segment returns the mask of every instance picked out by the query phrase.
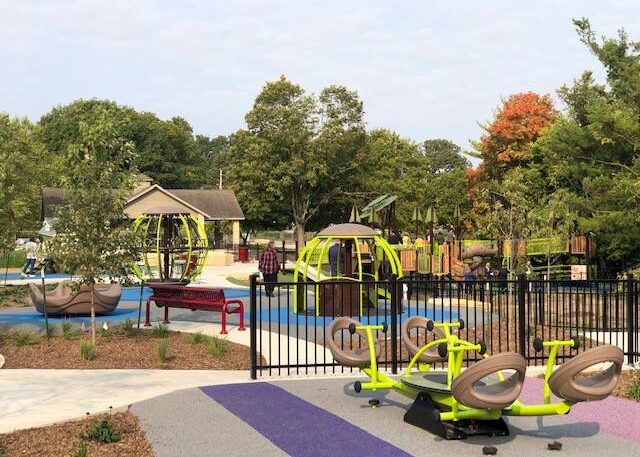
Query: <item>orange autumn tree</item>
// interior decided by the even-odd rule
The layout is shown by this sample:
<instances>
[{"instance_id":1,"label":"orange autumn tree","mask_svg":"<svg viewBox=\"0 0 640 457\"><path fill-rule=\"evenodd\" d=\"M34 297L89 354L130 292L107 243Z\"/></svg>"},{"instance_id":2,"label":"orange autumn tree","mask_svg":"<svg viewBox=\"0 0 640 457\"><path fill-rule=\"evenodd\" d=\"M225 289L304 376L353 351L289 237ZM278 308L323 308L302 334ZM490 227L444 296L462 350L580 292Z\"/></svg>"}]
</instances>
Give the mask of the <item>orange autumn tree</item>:
<instances>
[{"instance_id":1,"label":"orange autumn tree","mask_svg":"<svg viewBox=\"0 0 640 457\"><path fill-rule=\"evenodd\" d=\"M526 92L513 95L506 99L496 113L493 122L483 127L486 132L475 146L484 163L482 173L486 178L500 180L507 169L524 164L529 157L531 146L539 136L543 129L550 125L556 115L550 95L540 95L533 92Z\"/></svg>"}]
</instances>

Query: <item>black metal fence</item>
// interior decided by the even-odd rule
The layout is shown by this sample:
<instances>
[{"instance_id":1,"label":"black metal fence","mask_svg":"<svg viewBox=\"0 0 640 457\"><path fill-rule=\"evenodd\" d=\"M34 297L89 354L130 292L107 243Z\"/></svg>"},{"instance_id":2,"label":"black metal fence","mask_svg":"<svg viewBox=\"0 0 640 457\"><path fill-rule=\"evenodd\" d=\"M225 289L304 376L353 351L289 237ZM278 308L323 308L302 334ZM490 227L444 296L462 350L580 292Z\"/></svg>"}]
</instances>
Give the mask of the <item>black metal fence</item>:
<instances>
[{"instance_id":1,"label":"black metal fence","mask_svg":"<svg viewBox=\"0 0 640 457\"><path fill-rule=\"evenodd\" d=\"M327 328L336 316L348 315L365 324L388 324L387 334L376 332L382 348L378 361L380 369L396 373L408 363L410 356L400 337L401 324L409 317L419 315L437 322L463 320L465 325L458 335L467 341L484 341L490 354L513 351L521 353L531 365L543 365L546 361L546 352L538 353L533 350L533 341L537 336L545 340L578 338L580 342L579 352L604 343L622 347L630 364L640 360L640 313L638 309L638 282L632 278L623 280L570 281L512 280L470 281L460 282L444 279L392 278L388 280L356 282L349 278L329 281L291 283L263 283L252 275L250 296L251 378L268 375L298 375L336 373L348 373L355 370L335 363L327 347ZM364 343L357 334L352 335L345 331L335 336L343 348L363 347ZM418 343L424 344L435 336L426 332L411 336ZM560 361L577 352L566 347L557 353ZM480 359L480 355L471 353L467 362Z\"/></svg>"}]
</instances>

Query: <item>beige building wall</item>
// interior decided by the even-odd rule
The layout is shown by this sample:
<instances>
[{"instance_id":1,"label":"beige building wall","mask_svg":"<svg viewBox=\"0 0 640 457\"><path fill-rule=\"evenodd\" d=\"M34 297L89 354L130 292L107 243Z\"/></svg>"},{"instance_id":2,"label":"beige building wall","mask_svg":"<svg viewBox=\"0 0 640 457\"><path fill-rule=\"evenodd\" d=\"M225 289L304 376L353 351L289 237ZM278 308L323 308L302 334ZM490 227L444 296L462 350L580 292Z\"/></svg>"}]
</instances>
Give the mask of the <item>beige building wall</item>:
<instances>
[{"instance_id":1,"label":"beige building wall","mask_svg":"<svg viewBox=\"0 0 640 457\"><path fill-rule=\"evenodd\" d=\"M129 218L134 219L155 209L164 207L171 208L171 212L189 214L193 213L193 209L179 202L158 190L153 190L128 204L125 209L125 213ZM203 218L202 214L197 216Z\"/></svg>"},{"instance_id":2,"label":"beige building wall","mask_svg":"<svg viewBox=\"0 0 640 457\"><path fill-rule=\"evenodd\" d=\"M232 242L234 246L238 246L240 243L240 222L238 221L233 221L232 232Z\"/></svg>"}]
</instances>

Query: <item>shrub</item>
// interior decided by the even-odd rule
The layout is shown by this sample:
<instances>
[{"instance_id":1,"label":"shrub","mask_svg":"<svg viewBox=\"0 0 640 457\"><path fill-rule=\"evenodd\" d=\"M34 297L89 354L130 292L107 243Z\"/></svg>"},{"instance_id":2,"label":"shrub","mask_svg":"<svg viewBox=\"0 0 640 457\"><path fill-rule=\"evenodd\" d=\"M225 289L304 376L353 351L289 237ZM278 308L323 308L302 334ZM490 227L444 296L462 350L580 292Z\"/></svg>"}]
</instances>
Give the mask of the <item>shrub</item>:
<instances>
[{"instance_id":1,"label":"shrub","mask_svg":"<svg viewBox=\"0 0 640 457\"><path fill-rule=\"evenodd\" d=\"M630 382L627 388L627 395L632 399L640 403L640 368L637 368L630 371Z\"/></svg>"},{"instance_id":2,"label":"shrub","mask_svg":"<svg viewBox=\"0 0 640 457\"><path fill-rule=\"evenodd\" d=\"M112 443L117 442L121 440L121 435L118 431L114 429L111 423L108 418L104 418L95 421L89 431L87 436L92 440L101 443Z\"/></svg>"},{"instance_id":3,"label":"shrub","mask_svg":"<svg viewBox=\"0 0 640 457\"><path fill-rule=\"evenodd\" d=\"M95 344L87 340L82 340L80 343L80 354L82 359L90 361L96 359L96 351Z\"/></svg>"},{"instance_id":4,"label":"shrub","mask_svg":"<svg viewBox=\"0 0 640 457\"><path fill-rule=\"evenodd\" d=\"M168 326L166 324L162 323L156 323L153 328L152 331L153 336L161 338L166 338L169 334Z\"/></svg>"},{"instance_id":5,"label":"shrub","mask_svg":"<svg viewBox=\"0 0 640 457\"><path fill-rule=\"evenodd\" d=\"M55 324L48 324L47 327L47 333L49 336L54 335L56 334L56 330L57 328Z\"/></svg>"},{"instance_id":6,"label":"shrub","mask_svg":"<svg viewBox=\"0 0 640 457\"><path fill-rule=\"evenodd\" d=\"M203 343L208 339L205 335L200 332L195 332L197 333L192 333L188 335L188 341L192 344L199 344Z\"/></svg>"},{"instance_id":7,"label":"shrub","mask_svg":"<svg viewBox=\"0 0 640 457\"><path fill-rule=\"evenodd\" d=\"M83 439L81 439L77 446L74 450L72 454L72 457L88 457L88 450L86 441Z\"/></svg>"},{"instance_id":8,"label":"shrub","mask_svg":"<svg viewBox=\"0 0 640 457\"><path fill-rule=\"evenodd\" d=\"M158 348L158 356L160 360L162 363L166 362L167 358L168 358L169 340L165 338L162 338L159 343Z\"/></svg>"},{"instance_id":9,"label":"shrub","mask_svg":"<svg viewBox=\"0 0 640 457\"><path fill-rule=\"evenodd\" d=\"M126 319L122 325L122 328L124 332L127 337L134 337L137 335L138 329L134 326L134 322L130 319Z\"/></svg>"},{"instance_id":10,"label":"shrub","mask_svg":"<svg viewBox=\"0 0 640 457\"><path fill-rule=\"evenodd\" d=\"M16 345L19 346L33 345L38 343L39 339L34 333L25 330L21 330L14 335L14 340Z\"/></svg>"},{"instance_id":11,"label":"shrub","mask_svg":"<svg viewBox=\"0 0 640 457\"><path fill-rule=\"evenodd\" d=\"M219 357L225 354L227 349L226 345L226 341L215 337L211 337L207 345L207 350L209 354L215 357Z\"/></svg>"},{"instance_id":12,"label":"shrub","mask_svg":"<svg viewBox=\"0 0 640 457\"><path fill-rule=\"evenodd\" d=\"M62 335L64 339L69 339L75 335L75 330L72 322L68 320L66 320L62 322L61 327Z\"/></svg>"}]
</instances>

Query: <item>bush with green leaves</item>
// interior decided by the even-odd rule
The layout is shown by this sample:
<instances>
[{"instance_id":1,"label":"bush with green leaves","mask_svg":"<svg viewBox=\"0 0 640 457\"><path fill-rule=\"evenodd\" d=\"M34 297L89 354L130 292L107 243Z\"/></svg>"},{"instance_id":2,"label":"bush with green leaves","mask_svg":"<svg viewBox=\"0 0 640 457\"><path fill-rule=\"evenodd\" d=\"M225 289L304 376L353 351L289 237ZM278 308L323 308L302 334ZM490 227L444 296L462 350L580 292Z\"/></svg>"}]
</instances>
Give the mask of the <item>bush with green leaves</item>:
<instances>
[{"instance_id":1,"label":"bush with green leaves","mask_svg":"<svg viewBox=\"0 0 640 457\"><path fill-rule=\"evenodd\" d=\"M630 380L629 384L627 388L627 395L632 399L640 403L640 368L635 368L630 371Z\"/></svg>"},{"instance_id":2,"label":"bush with green leaves","mask_svg":"<svg viewBox=\"0 0 640 457\"><path fill-rule=\"evenodd\" d=\"M80 343L80 354L82 359L87 361L94 360L97 356L95 344L90 341L86 340L82 340Z\"/></svg>"},{"instance_id":3,"label":"bush with green leaves","mask_svg":"<svg viewBox=\"0 0 640 457\"><path fill-rule=\"evenodd\" d=\"M158 348L158 356L161 362L165 363L168 357L169 341L167 338L162 338L159 343Z\"/></svg>"},{"instance_id":4,"label":"bush with green leaves","mask_svg":"<svg viewBox=\"0 0 640 457\"><path fill-rule=\"evenodd\" d=\"M208 342L207 347L207 352L211 355L215 357L220 357L226 353L227 349L226 341L222 339L214 337L211 337Z\"/></svg>"},{"instance_id":5,"label":"bush with green leaves","mask_svg":"<svg viewBox=\"0 0 640 457\"><path fill-rule=\"evenodd\" d=\"M64 320L61 325L61 329L62 335L64 339L69 339L73 337L76 333L74 326L72 322L68 320Z\"/></svg>"},{"instance_id":6,"label":"bush with green leaves","mask_svg":"<svg viewBox=\"0 0 640 457\"><path fill-rule=\"evenodd\" d=\"M130 319L126 319L122 325L122 329L126 336L129 337L134 337L138 334L138 329L134 326L134 322Z\"/></svg>"},{"instance_id":7,"label":"bush with green leaves","mask_svg":"<svg viewBox=\"0 0 640 457\"><path fill-rule=\"evenodd\" d=\"M188 341L192 344L199 344L203 343L207 341L207 338L203 333L199 332L195 332L197 333L192 333L188 335Z\"/></svg>"},{"instance_id":8,"label":"bush with green leaves","mask_svg":"<svg viewBox=\"0 0 640 457\"><path fill-rule=\"evenodd\" d=\"M94 422L87 435L88 438L96 442L101 443L112 443L117 442L121 440L121 435L113 426L108 418L99 419Z\"/></svg>"},{"instance_id":9,"label":"bush with green leaves","mask_svg":"<svg viewBox=\"0 0 640 457\"><path fill-rule=\"evenodd\" d=\"M156 323L153 327L152 332L153 336L160 338L164 338L168 337L169 333L169 330L167 325L163 323Z\"/></svg>"},{"instance_id":10,"label":"bush with green leaves","mask_svg":"<svg viewBox=\"0 0 640 457\"><path fill-rule=\"evenodd\" d=\"M39 337L32 332L24 330L19 330L14 336L14 341L17 346L24 346L37 344L39 341Z\"/></svg>"}]
</instances>

